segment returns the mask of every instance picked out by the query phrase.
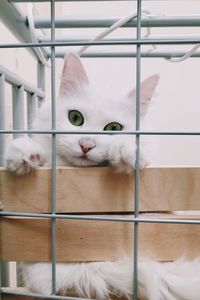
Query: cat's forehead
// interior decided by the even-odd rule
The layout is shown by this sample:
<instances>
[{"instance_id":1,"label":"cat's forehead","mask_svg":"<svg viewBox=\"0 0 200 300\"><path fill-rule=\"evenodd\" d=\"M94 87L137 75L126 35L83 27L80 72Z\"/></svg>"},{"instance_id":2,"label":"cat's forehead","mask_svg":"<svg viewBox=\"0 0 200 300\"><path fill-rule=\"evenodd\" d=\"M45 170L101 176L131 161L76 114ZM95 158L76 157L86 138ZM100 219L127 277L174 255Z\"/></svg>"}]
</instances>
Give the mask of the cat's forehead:
<instances>
[{"instance_id":1,"label":"cat's forehead","mask_svg":"<svg viewBox=\"0 0 200 300\"><path fill-rule=\"evenodd\" d=\"M116 93L116 91L112 91L107 89L94 89L90 88L84 90L84 91L75 95L69 95L59 101L60 105L58 113L60 122L63 118L65 124L66 113L72 110L77 110L83 115L84 121L83 129L94 129L98 130L104 128L106 124L113 122L117 122L121 124L126 128L129 128L131 125L134 113L133 108L134 110L134 103L129 99L125 93ZM122 95L125 94L126 96Z\"/></svg>"},{"instance_id":2,"label":"cat's forehead","mask_svg":"<svg viewBox=\"0 0 200 300\"><path fill-rule=\"evenodd\" d=\"M103 88L99 88L95 87L93 88L89 87L91 88L86 89L81 93L74 95L68 96L60 101L60 102L62 106L62 102L67 108L73 107L77 109L81 109L85 111L87 110L88 112L92 111L92 112L96 111L99 113L103 112L102 113L106 114L106 112L109 112L109 114L113 114L121 112L126 109L127 106L129 106L128 103L129 102L123 94L122 92L117 92L114 90L102 87Z\"/></svg>"}]
</instances>

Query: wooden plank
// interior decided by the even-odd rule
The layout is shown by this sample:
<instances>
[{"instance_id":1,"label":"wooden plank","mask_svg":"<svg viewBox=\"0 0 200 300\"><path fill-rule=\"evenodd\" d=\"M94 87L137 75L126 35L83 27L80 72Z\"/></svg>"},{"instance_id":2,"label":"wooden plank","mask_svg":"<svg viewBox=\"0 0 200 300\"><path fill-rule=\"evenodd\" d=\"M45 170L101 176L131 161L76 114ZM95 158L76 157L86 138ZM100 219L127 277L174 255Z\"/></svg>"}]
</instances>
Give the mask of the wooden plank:
<instances>
[{"instance_id":1,"label":"wooden plank","mask_svg":"<svg viewBox=\"0 0 200 300\"><path fill-rule=\"evenodd\" d=\"M76 168L65 167L57 170L57 212L113 212L132 211L134 206L133 200L134 196L134 182L133 177L123 174L116 174L110 167ZM200 203L199 199L200 191L200 168L150 168L142 169L140 176L140 211L163 211L186 210L200 210ZM15 176L4 169L0 167L0 200L3 201L4 210L20 212L37 212L46 213L51 211L51 169L42 168L25 176Z\"/></svg>"},{"instance_id":2,"label":"wooden plank","mask_svg":"<svg viewBox=\"0 0 200 300\"><path fill-rule=\"evenodd\" d=\"M125 222L94 221L68 220L64 220L58 219L57 224L57 261L96 261L115 260L119 259L124 251L132 256L133 250L133 224ZM0 244L0 259L4 261L49 261L51 256L51 221L47 219L40 219L16 218L6 217L1 219ZM183 255L187 258L193 258L200 255L200 226L194 225L150 224L141 223L139 226L139 255L152 258L163 261L173 260ZM194 217L199 218L200 216Z\"/></svg>"},{"instance_id":3,"label":"wooden plank","mask_svg":"<svg viewBox=\"0 0 200 300\"><path fill-rule=\"evenodd\" d=\"M117 251L124 246L130 249L132 240L130 235L132 231L129 231L130 225L119 223L88 221L57 220L57 261L86 261L105 260L109 256L113 260L117 259ZM1 223L1 246L0 259L8 261L49 261L51 257L51 221L46 219L30 219L6 218L2 218ZM123 234L122 238L118 239L119 233ZM104 246L108 243L107 247Z\"/></svg>"}]
</instances>

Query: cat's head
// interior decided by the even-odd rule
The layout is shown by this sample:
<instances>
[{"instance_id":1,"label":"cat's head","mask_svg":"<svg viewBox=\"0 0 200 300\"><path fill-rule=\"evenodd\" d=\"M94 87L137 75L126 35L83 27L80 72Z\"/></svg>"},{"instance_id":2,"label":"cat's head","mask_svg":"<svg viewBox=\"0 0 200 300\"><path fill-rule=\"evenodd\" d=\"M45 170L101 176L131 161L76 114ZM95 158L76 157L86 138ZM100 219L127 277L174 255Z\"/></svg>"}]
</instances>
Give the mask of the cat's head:
<instances>
[{"instance_id":1,"label":"cat's head","mask_svg":"<svg viewBox=\"0 0 200 300\"><path fill-rule=\"evenodd\" d=\"M57 135L57 154L68 162L73 165L80 166L98 165L107 160L109 148L112 141L113 136L109 135L89 135L87 132L96 131L130 131L135 129L135 108L136 94L134 89L127 93L117 91L111 87L106 89L105 85L100 87L90 84L87 74L78 56L73 53L69 53L65 58L60 87L59 95L56 106L57 110L57 130L76 131L86 132L84 135L76 134L78 135ZM147 113L148 107L159 78L157 74L143 81L141 85L141 118L143 119ZM122 140L122 136L115 136L116 139Z\"/></svg>"}]
</instances>

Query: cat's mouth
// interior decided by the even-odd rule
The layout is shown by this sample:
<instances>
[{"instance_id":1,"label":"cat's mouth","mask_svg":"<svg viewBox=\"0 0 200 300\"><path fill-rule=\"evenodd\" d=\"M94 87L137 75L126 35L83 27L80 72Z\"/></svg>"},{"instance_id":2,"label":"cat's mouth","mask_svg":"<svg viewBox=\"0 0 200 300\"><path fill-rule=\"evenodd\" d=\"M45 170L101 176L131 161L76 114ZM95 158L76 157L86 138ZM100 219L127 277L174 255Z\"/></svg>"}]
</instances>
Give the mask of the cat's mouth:
<instances>
[{"instance_id":1,"label":"cat's mouth","mask_svg":"<svg viewBox=\"0 0 200 300\"><path fill-rule=\"evenodd\" d=\"M87 154L83 154L78 157L78 158L86 162L89 161L87 162L91 161L89 162L93 161L93 160L89 158Z\"/></svg>"},{"instance_id":2,"label":"cat's mouth","mask_svg":"<svg viewBox=\"0 0 200 300\"><path fill-rule=\"evenodd\" d=\"M77 160L76 165L81 166L91 166L98 165L98 162L97 162L89 157L88 158L87 154L83 154L81 155L77 157L76 156Z\"/></svg>"},{"instance_id":3,"label":"cat's mouth","mask_svg":"<svg viewBox=\"0 0 200 300\"><path fill-rule=\"evenodd\" d=\"M84 154L80 156L81 159L86 160L91 160L86 156L88 155Z\"/></svg>"},{"instance_id":4,"label":"cat's mouth","mask_svg":"<svg viewBox=\"0 0 200 300\"><path fill-rule=\"evenodd\" d=\"M75 162L74 160L75 165L80 166L108 166L109 164L109 163L106 159L102 161L98 161L90 158L90 155L88 158L87 154L83 154L79 156L76 156L77 161Z\"/></svg>"}]
</instances>

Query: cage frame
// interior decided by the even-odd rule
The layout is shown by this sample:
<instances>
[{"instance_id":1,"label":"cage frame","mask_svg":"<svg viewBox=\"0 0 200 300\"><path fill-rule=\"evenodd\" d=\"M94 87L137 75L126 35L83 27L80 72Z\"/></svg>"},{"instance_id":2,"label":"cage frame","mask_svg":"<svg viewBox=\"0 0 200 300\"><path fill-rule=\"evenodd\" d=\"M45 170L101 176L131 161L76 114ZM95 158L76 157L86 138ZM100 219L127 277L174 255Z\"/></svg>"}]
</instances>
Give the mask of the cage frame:
<instances>
[{"instance_id":1,"label":"cage frame","mask_svg":"<svg viewBox=\"0 0 200 300\"><path fill-rule=\"evenodd\" d=\"M139 189L140 175L139 163L140 159L140 135L195 135L199 136L200 132L179 132L175 131L171 132L151 131L145 132L140 130L140 73L141 67L140 65L142 57L167 57L171 56L180 57L184 53L180 51L176 53L166 52L142 53L141 48L142 45L161 45L196 44L200 44L200 38L164 39L141 39L141 29L145 24L145 20L142 20L142 14L141 10L142 4L142 0L137 0L137 22L130 22L130 26L135 26L137 30L137 36L135 40L109 40L97 42L88 42L88 40L80 40L62 41L55 39L55 30L57 26L55 15L55 6L56 0L35 0L35 2L48 2L51 6L51 21L42 19L35 22L37 28L48 26L51 30L51 36L48 41L42 40L38 43L32 43L27 36L27 27L24 22L20 30L18 26L18 22L14 21L11 30L17 29L20 34L21 44L4 44L0 45L0 49L7 48L24 48L31 49L34 47L40 47L50 46L50 51L45 53L46 57L51 58L51 93L52 115L52 130L45 132L43 131L39 132L31 130L30 125L27 131L23 129L23 122L17 117L17 113L22 107L24 89L34 102L44 97L44 66L38 61L38 80L37 87L31 87L23 81L18 81L18 78L10 74L8 70L0 69L0 87L1 85L0 108L3 110L4 91L5 81L11 83L15 88L14 97L19 99L18 103L19 107L15 109L16 113L14 116L13 130L6 130L4 127L4 120L2 119L0 125L0 145L3 149L4 142L3 140L4 134L13 134L16 136L26 133L30 134L35 133L43 134L49 132L52 136L52 209L51 214L45 216L51 219L52 225L52 295L44 297L50 299L81 299L79 298L63 297L56 296L56 220L59 218L56 212L56 174L56 135L60 133L73 134L73 132L60 132L56 130L55 101L56 101L55 84L55 61L56 57L63 57L64 52L56 53L56 46L103 45L136 45L136 53L117 53L112 52L108 53L91 53L83 55L83 57L136 57L136 130L132 132L120 133L115 134L132 134L136 136L136 143L137 147L136 154L136 160L135 179L134 183L135 189L135 202L133 210L135 216L128 221L134 223L134 300L138 299L138 227L141 222L152 222L157 223L167 222L171 224L186 224L191 223L196 225L200 224L200 220L159 220L146 218L146 220L139 217L139 207L140 191ZM164 22L162 17L155 25L156 26L200 26L200 21L192 19L173 19L164 20ZM17 10L12 4L16 2L32 2L28 0L13 0L9 2L10 10L4 9L7 13L6 17L8 21L12 14L16 14ZM107 26L113 22L113 20L103 20L103 23L95 20L88 25L84 21L78 26ZM1 291L2 294L11 295L19 295L33 297L42 297L40 295L24 292ZM0 217L13 216L22 216L22 214L12 214L12 212L3 212L0 212ZM74 23L65 24L64 20L60 20L60 26L65 26L74 27L78 20L72 20ZM101 132L84 132L82 131L78 134L106 134ZM152 19L147 21L148 26L155 26ZM9 3L5 0L1 0L1 5L6 5ZM38 215L25 214L26 217L38 217ZM192 57L199 57L200 53L196 52ZM113 221L113 218L105 217L104 220ZM91 220L95 218L87 215L86 219ZM30 112L29 117L30 121L34 117ZM84 219L83 216L77 216L76 219ZM38 58L35 52L31 50L32 54ZM126 220L122 218L118 221L123 222ZM63 218L73 218L65 215ZM57 0L61 2L66 0ZM32 107L28 110L32 111Z\"/></svg>"}]
</instances>

